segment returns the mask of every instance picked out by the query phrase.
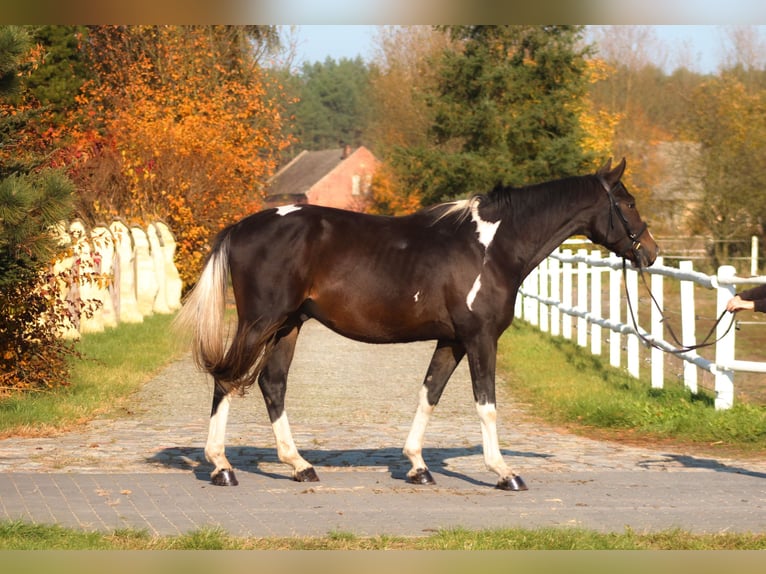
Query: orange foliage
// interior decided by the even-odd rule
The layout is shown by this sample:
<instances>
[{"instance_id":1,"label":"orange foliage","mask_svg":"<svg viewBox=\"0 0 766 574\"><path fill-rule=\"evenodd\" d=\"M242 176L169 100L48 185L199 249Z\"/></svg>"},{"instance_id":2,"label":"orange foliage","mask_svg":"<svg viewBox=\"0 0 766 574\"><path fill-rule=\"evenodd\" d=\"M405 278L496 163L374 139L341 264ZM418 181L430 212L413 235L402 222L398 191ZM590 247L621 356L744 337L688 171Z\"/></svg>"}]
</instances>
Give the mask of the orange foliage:
<instances>
[{"instance_id":1,"label":"orange foliage","mask_svg":"<svg viewBox=\"0 0 766 574\"><path fill-rule=\"evenodd\" d=\"M389 215L405 215L413 212L421 207L421 196L419 192L405 190L389 166L381 164L376 171L372 181L371 190L372 198L367 210L368 212Z\"/></svg>"},{"instance_id":2,"label":"orange foliage","mask_svg":"<svg viewBox=\"0 0 766 574\"><path fill-rule=\"evenodd\" d=\"M262 205L261 187L275 170L279 152L291 143L282 132L284 95L278 86L270 86L263 70L244 53L238 52L223 27L191 27L163 26L111 27L103 26L92 29L89 42L93 50L97 80L87 84L79 102L83 130L77 134L79 142L71 149L79 182L93 177L101 183L97 188L92 180L87 203L91 218L123 217L131 221L165 220L177 236L177 264L187 287L195 280L212 234Z\"/></svg>"}]
</instances>

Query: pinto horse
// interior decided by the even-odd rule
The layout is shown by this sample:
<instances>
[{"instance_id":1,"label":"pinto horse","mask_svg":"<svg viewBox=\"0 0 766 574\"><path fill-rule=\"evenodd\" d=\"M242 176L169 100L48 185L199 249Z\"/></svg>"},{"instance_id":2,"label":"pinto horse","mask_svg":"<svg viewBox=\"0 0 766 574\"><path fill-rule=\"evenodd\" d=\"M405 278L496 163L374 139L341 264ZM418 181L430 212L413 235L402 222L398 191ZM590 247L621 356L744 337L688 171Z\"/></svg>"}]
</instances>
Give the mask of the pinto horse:
<instances>
[{"instance_id":1,"label":"pinto horse","mask_svg":"<svg viewBox=\"0 0 766 574\"><path fill-rule=\"evenodd\" d=\"M466 200L436 205L403 217L376 216L311 205L282 206L255 213L224 229L215 240L198 283L188 297L176 323L194 332L193 355L198 366L212 375L215 382L205 456L215 467L210 476L214 485L237 485L237 480L225 453L225 430L232 395L257 382L264 397L280 460L292 467L295 481L318 481L314 467L300 455L292 437L285 408L286 381L301 325L311 317L345 337L368 343L393 343L436 340L435 350L419 395L419 403L403 451L412 464L406 480L419 484L435 483L421 454L426 425L454 369L467 354L475 403L481 427L485 464L500 477L496 487L515 491L528 489L523 480L506 465L500 451L496 427L495 375L497 340L512 321L516 296L523 279L566 238L579 233L641 267L653 264L659 250L621 180L625 167L624 159L612 170L610 161L595 173L519 188L498 186L486 195ZM238 319L233 339L228 344L223 310L230 275Z\"/></svg>"}]
</instances>

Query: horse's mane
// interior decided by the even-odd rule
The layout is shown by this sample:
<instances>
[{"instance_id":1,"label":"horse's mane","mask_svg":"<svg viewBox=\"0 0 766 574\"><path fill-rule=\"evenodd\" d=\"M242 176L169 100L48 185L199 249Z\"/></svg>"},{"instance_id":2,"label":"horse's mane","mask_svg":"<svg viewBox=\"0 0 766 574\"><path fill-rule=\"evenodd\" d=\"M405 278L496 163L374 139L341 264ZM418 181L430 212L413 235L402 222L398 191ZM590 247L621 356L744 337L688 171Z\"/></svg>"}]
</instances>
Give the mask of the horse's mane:
<instances>
[{"instance_id":1,"label":"horse's mane","mask_svg":"<svg viewBox=\"0 0 766 574\"><path fill-rule=\"evenodd\" d=\"M488 194L477 194L470 198L437 204L426 208L420 212L426 214L434 224L444 220L451 220L455 225L459 225L471 216L472 210L480 208L487 218L494 220L494 216L503 217L509 214L513 217L528 213L530 208L538 209L540 205L564 204L568 206L573 198L586 190L588 177L568 177L562 179L519 187L508 186L498 183ZM569 199L565 203L558 199ZM541 194L546 194L542 202Z\"/></svg>"}]
</instances>

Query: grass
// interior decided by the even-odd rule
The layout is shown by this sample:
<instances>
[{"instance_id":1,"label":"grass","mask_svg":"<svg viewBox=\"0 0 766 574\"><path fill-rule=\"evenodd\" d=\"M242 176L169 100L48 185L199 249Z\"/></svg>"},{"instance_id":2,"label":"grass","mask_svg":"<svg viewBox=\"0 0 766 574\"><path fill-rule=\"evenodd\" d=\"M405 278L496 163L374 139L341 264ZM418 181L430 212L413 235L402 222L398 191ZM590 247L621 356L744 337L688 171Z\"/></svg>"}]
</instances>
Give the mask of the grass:
<instances>
[{"instance_id":1,"label":"grass","mask_svg":"<svg viewBox=\"0 0 766 574\"><path fill-rule=\"evenodd\" d=\"M122 324L119 328L85 335L77 344L82 357L72 361L72 377L70 386L42 393L13 396L0 400L0 437L19 435L39 435L67 429L99 416L113 416L123 412L126 399L155 373L182 353L170 333L171 315L151 315L138 324Z\"/></svg>"},{"instance_id":2,"label":"grass","mask_svg":"<svg viewBox=\"0 0 766 574\"><path fill-rule=\"evenodd\" d=\"M443 530L426 537L413 538L389 536L361 537L342 532L329 534L323 537L263 538L235 537L218 528L203 529L176 536L151 536L144 531L125 529L109 533L85 532L53 525L34 525L18 521L0 522L0 550L286 550L594 550L766 550L766 534L721 533L717 534L694 534L681 530L670 530L653 533L639 533L629 530L619 533L603 533L575 528L499 529L474 531L462 529Z\"/></svg>"},{"instance_id":3,"label":"grass","mask_svg":"<svg viewBox=\"0 0 766 574\"><path fill-rule=\"evenodd\" d=\"M550 423L565 426L579 433L624 440L671 441L745 455L763 455L766 442L766 408L738 401L730 410L714 410L712 397L703 392L692 395L679 381L667 380L664 389L652 389L648 380L634 378L623 371L611 367L570 340L545 336L533 327L518 320L501 339L498 360L499 373L511 387L513 395L527 405L529 413Z\"/></svg>"}]
</instances>

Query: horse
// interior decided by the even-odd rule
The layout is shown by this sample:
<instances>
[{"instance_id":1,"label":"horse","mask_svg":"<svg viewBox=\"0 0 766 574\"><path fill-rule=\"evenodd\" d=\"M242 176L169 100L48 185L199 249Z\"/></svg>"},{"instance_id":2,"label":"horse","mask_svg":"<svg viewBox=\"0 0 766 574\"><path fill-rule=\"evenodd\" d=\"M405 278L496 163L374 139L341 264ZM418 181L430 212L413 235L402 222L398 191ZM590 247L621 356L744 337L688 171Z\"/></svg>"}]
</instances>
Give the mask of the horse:
<instances>
[{"instance_id":1,"label":"horse","mask_svg":"<svg viewBox=\"0 0 766 574\"><path fill-rule=\"evenodd\" d=\"M414 419L402 451L412 465L405 477L410 484L436 484L423 457L423 441L427 424L455 367L467 355L475 407L479 417L485 466L498 476L497 488L510 491L528 490L524 480L506 464L500 451L496 425L495 371L498 338L512 323L517 291L527 275L569 236L582 235L640 267L651 266L658 254L658 247L636 208L635 201L621 180L626 166L625 158L613 169L610 160L596 172L522 187L495 186L488 194L435 205L405 216L381 216L306 204L273 207L250 215L222 230L214 240L199 279L175 321L177 328L193 333L193 357L198 367L213 376L214 386L205 457L214 466L210 482L223 487L239 484L225 453L225 431L232 396L257 382L264 398L280 461L292 467L292 479L301 482L319 481L316 471L300 454L293 439L285 408L286 381L302 324L311 317L340 335L359 341L378 344L436 340L435 348L420 391ZM229 276L236 306L237 325L229 344L224 315Z\"/></svg>"}]
</instances>

